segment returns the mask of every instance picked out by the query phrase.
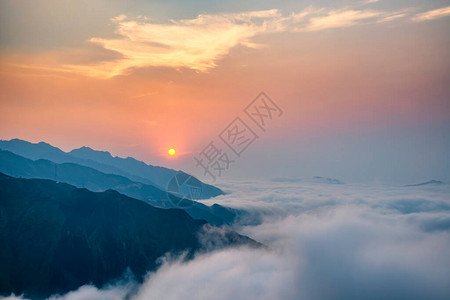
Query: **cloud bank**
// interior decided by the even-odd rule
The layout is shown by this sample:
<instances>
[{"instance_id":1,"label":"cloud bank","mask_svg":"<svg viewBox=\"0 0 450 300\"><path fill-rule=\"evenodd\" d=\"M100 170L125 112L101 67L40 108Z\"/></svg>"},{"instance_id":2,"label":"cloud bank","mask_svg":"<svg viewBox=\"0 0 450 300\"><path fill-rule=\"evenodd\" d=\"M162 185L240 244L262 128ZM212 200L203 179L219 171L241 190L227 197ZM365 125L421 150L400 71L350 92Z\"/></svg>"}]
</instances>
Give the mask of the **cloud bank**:
<instances>
[{"instance_id":1,"label":"cloud bank","mask_svg":"<svg viewBox=\"0 0 450 300\"><path fill-rule=\"evenodd\" d=\"M236 226L237 230L267 245L270 250L241 248L227 249L199 255L188 263L181 258L165 258L160 269L148 275L144 283L138 286L131 282L110 285L100 289L87 285L73 292L51 298L60 300L85 299L210 299L214 300L233 299L448 299L450 295L450 257L447 252L450 247L450 185L414 187L402 187L379 185L332 184L325 182L298 179L290 181L256 182L234 181L222 184L224 189L234 187L233 193L215 199L220 203L264 212L262 225Z\"/></svg>"},{"instance_id":2,"label":"cloud bank","mask_svg":"<svg viewBox=\"0 0 450 300\"><path fill-rule=\"evenodd\" d=\"M73 49L61 49L40 55L38 61L33 60L33 64L23 64L22 58L11 66L51 72L73 73L96 78L105 79L128 74L137 68L156 67L179 69L185 68L199 72L207 72L218 66L220 60L226 57L234 47L241 46L255 49L267 46L268 40L256 42L256 37L275 33L286 32L293 34L305 32L315 32L371 24L383 24L401 19L417 21L431 20L450 15L450 6L411 15L416 8L408 7L398 10L382 10L367 7L379 1L366 1L339 7L318 7L310 6L296 12L287 12L276 9L261 10L233 13L201 14L191 19L183 19L157 23L145 16L136 16L118 15L110 20L115 32L111 37L95 36L89 39L86 45Z\"/></svg>"},{"instance_id":3,"label":"cloud bank","mask_svg":"<svg viewBox=\"0 0 450 300\"><path fill-rule=\"evenodd\" d=\"M131 18L125 15L117 16L111 20L115 27L116 38L105 38L97 37L91 38L90 42L100 46L104 49L116 54L121 58L87 65L65 65L72 71L99 78L108 78L125 74L134 68L151 67L187 68L200 72L205 72L217 66L217 62L228 54L231 49L239 45L252 48L260 48L265 45L253 42L254 37L265 34L281 32L309 32L349 27L364 24L385 23L405 17L408 10L394 11L384 11L347 6L339 9L317 8L311 6L300 11L285 15L278 9L225 14L202 14L193 19L172 20L168 23L154 23L146 17ZM448 8L444 8L416 15L415 20L431 19L448 14Z\"/></svg>"},{"instance_id":4,"label":"cloud bank","mask_svg":"<svg viewBox=\"0 0 450 300\"><path fill-rule=\"evenodd\" d=\"M448 6L442 8L428 11L423 13L417 14L413 17L413 20L416 21L426 21L444 17L450 15L450 6Z\"/></svg>"}]
</instances>

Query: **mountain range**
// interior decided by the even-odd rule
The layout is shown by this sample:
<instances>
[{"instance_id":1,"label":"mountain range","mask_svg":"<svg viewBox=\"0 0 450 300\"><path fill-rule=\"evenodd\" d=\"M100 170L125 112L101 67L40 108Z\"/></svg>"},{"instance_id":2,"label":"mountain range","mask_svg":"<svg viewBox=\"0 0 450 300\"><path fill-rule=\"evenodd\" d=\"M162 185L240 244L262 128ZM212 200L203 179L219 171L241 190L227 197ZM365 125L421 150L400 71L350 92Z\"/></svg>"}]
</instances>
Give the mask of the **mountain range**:
<instances>
[{"instance_id":1,"label":"mountain range","mask_svg":"<svg viewBox=\"0 0 450 300\"><path fill-rule=\"evenodd\" d=\"M0 252L0 294L23 294L27 297L37 298L46 297L55 293L64 293L89 283L100 286L121 277L128 269L140 282L148 271L154 270L158 266L157 259L167 253L176 254L185 252L187 260L203 248L198 235L204 236L206 221L194 219L181 209L163 209L154 207L140 200L123 195L116 191L94 192L67 184L44 179L30 179L16 178L0 173L0 244L2 248ZM220 235L220 245L224 247L246 245L257 247L261 245L247 237L226 229L224 234ZM44 161L38 164L49 164ZM217 241L217 233L213 237Z\"/></svg>"},{"instance_id":2,"label":"mountain range","mask_svg":"<svg viewBox=\"0 0 450 300\"><path fill-rule=\"evenodd\" d=\"M82 147L69 152L65 152L58 148L44 142L34 143L18 139L7 140L0 140L0 149L7 150L31 160L46 159L56 163L72 163L93 168L104 173L124 176L134 181L154 186L157 186L165 191L171 179L179 173L189 175L184 172L158 166L153 166L130 157L125 158L113 157L109 152L94 150L88 147ZM192 175L191 180L196 182L201 188L201 194L198 195L197 199L208 199L225 193L218 188L200 181Z\"/></svg>"},{"instance_id":3,"label":"mountain range","mask_svg":"<svg viewBox=\"0 0 450 300\"><path fill-rule=\"evenodd\" d=\"M409 187L415 187L419 186L434 185L443 185L444 183L444 182L437 180L430 180L425 182L414 184L409 184L404 186Z\"/></svg>"},{"instance_id":4,"label":"mountain range","mask_svg":"<svg viewBox=\"0 0 450 300\"><path fill-rule=\"evenodd\" d=\"M142 200L156 207L167 208L176 208L173 199L173 194L170 200L167 192L158 187L148 184L133 181L126 177L119 175L104 173L92 168L73 163L66 163L58 164L45 159L39 159L34 161L8 151L0 150L0 171L10 176L16 177L49 179L62 182L68 183L77 187L83 187L96 192L104 191L110 189L115 190L128 196ZM231 224L239 217L245 215L245 211L222 207L216 204L211 207L195 201L184 199L185 202L190 201L189 205L183 208L191 216L195 219L204 219L209 223L215 225Z\"/></svg>"}]
</instances>

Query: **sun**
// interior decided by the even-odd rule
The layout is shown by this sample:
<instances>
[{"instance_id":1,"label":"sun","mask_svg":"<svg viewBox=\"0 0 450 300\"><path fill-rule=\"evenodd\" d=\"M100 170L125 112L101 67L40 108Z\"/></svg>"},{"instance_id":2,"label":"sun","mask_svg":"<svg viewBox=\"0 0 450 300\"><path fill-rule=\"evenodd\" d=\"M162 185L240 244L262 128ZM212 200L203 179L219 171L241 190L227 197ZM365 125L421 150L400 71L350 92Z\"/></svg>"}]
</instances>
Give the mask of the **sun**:
<instances>
[{"instance_id":1,"label":"sun","mask_svg":"<svg viewBox=\"0 0 450 300\"><path fill-rule=\"evenodd\" d=\"M168 154L171 156L175 155L176 154L176 150L172 148L168 150Z\"/></svg>"}]
</instances>

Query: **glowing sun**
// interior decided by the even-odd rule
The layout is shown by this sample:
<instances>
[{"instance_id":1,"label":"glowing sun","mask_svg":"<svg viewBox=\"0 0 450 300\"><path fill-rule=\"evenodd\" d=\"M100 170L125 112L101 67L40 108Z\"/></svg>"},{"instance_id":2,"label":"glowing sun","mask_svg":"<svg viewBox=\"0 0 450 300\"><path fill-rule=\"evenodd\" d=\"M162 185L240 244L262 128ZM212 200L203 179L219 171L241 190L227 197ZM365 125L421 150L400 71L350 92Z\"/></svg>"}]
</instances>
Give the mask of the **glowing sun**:
<instances>
[{"instance_id":1,"label":"glowing sun","mask_svg":"<svg viewBox=\"0 0 450 300\"><path fill-rule=\"evenodd\" d=\"M175 155L176 154L176 150L172 148L168 150L168 154L171 156Z\"/></svg>"}]
</instances>

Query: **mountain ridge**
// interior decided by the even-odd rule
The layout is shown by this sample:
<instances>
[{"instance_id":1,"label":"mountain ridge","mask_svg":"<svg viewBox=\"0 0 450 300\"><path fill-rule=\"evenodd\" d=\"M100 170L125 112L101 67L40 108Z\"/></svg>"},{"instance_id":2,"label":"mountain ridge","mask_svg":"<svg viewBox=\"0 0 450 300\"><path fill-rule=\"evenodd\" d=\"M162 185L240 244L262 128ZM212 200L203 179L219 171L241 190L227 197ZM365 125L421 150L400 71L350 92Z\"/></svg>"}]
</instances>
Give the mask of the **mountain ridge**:
<instances>
[{"instance_id":1,"label":"mountain ridge","mask_svg":"<svg viewBox=\"0 0 450 300\"><path fill-rule=\"evenodd\" d=\"M42 159L33 161L9 151L0 150L0 171L14 177L35 178L47 179L64 182L80 188L86 188L95 192L105 191L109 189L115 190L128 196L139 199L153 206L164 208L177 208L169 198L167 192L162 190L158 187L137 182L135 182L128 178L120 175L110 174L106 174L95 169L73 163L66 163L58 164L48 160ZM203 219L214 225L231 224L236 216L237 212L223 207L221 210L216 207L210 207L198 202L192 201L192 206L184 208L193 219Z\"/></svg>"},{"instance_id":2,"label":"mountain ridge","mask_svg":"<svg viewBox=\"0 0 450 300\"><path fill-rule=\"evenodd\" d=\"M33 143L18 139L13 139L9 140L0 140L0 149L4 149L33 160L40 159L47 159L56 163L61 163L70 162L75 163L93 168L105 173L120 175L135 181L160 187L165 190L169 182L176 174L185 172L162 167L150 165L131 157L123 158L117 156L113 157L110 152L95 150L89 147L85 146L66 152L45 142ZM217 187L204 183L192 176L202 188L202 193L198 199L206 199L224 194L224 192Z\"/></svg>"},{"instance_id":3,"label":"mountain ridge","mask_svg":"<svg viewBox=\"0 0 450 300\"><path fill-rule=\"evenodd\" d=\"M206 222L192 219L186 212L180 209L162 209L151 206L141 201L121 194L116 191L94 192L67 184L45 179L30 179L16 178L0 173L0 242L2 246L0 253L0 295L23 294L27 297L42 298L57 293L64 293L86 284L91 283L99 287L122 276L129 269L141 282L147 272L158 268L158 258L167 253L177 254L187 251L187 259L192 258L195 253L203 248L198 236ZM228 230L226 235L221 236L225 246L263 246L249 238Z\"/></svg>"},{"instance_id":4,"label":"mountain ridge","mask_svg":"<svg viewBox=\"0 0 450 300\"><path fill-rule=\"evenodd\" d=\"M442 185L445 183L439 180L430 180L428 181L427 181L415 184L409 184L404 186L407 187L414 187L418 186L433 185Z\"/></svg>"}]
</instances>

